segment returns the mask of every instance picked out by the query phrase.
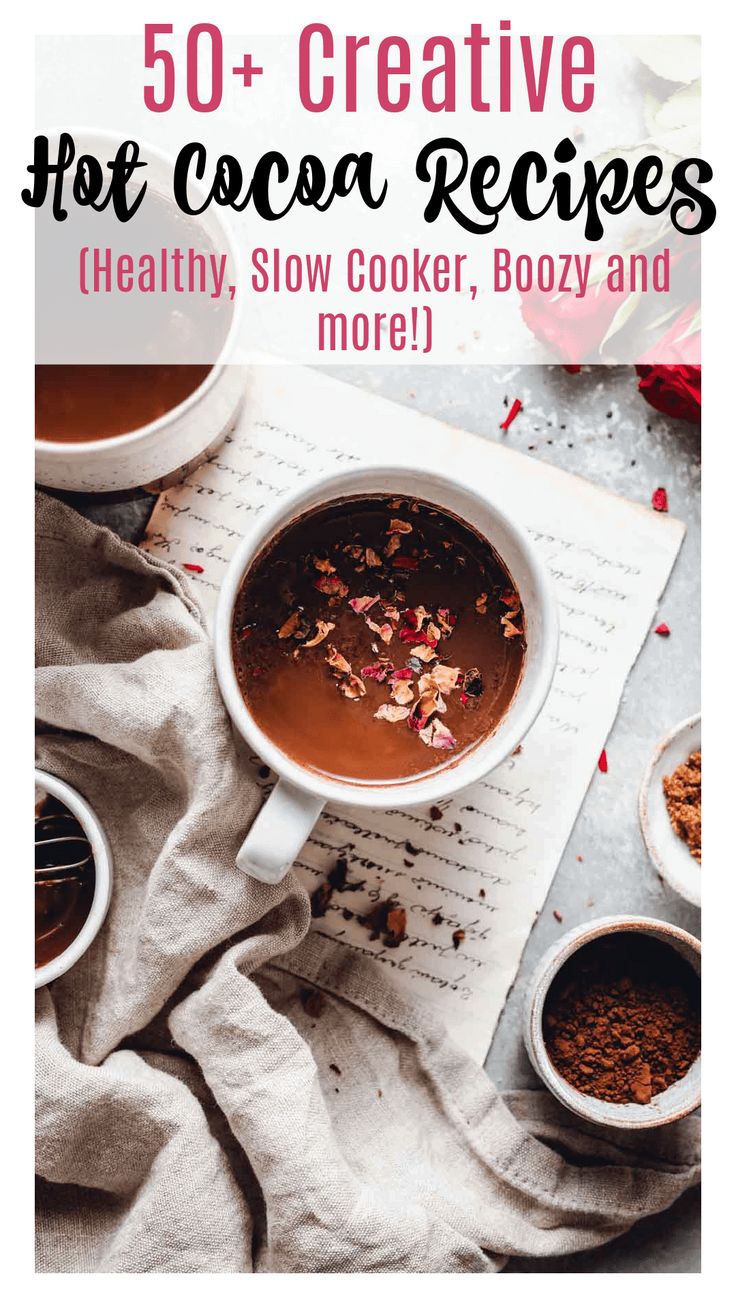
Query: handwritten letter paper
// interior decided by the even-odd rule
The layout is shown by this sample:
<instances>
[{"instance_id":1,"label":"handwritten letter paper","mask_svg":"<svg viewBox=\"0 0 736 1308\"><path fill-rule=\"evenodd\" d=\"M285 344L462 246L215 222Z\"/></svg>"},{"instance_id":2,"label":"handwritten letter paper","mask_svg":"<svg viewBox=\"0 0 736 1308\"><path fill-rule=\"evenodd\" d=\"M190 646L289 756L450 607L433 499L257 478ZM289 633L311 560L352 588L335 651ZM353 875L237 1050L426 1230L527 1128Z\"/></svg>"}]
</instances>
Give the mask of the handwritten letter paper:
<instances>
[{"instance_id":1,"label":"handwritten letter paper","mask_svg":"<svg viewBox=\"0 0 736 1308\"><path fill-rule=\"evenodd\" d=\"M478 1062L484 1059L531 926L544 901L615 714L627 676L646 633L680 545L683 525L613 496L576 477L307 370L267 365L252 371L241 422L217 455L179 486L161 495L149 525L145 547L177 564L198 563L204 570L190 579L211 613L222 574L250 517L304 478L366 456L415 458L419 467L463 468L529 530L554 579L560 604L561 638L558 668L546 707L518 753L480 783L441 805L441 817L428 811L368 813L360 809L327 809L302 853L296 868L311 892L342 853L348 856L351 880L365 880L365 890L337 897L312 927L350 950L370 953L390 969L396 986L421 997L436 1009L456 1039ZM408 939L399 949L386 949L342 909L364 914L374 902L395 893L408 912Z\"/></svg>"}]
</instances>

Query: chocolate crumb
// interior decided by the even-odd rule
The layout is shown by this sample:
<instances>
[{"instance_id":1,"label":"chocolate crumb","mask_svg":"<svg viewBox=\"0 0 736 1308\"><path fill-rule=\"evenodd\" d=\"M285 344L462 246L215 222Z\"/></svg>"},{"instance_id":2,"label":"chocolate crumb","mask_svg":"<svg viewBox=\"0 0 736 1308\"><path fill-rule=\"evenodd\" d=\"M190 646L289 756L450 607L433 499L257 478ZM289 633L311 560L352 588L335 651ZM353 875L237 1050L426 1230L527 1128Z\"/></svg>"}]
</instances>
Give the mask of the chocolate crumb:
<instances>
[{"instance_id":1,"label":"chocolate crumb","mask_svg":"<svg viewBox=\"0 0 736 1308\"><path fill-rule=\"evenodd\" d=\"M443 815L442 809L437 806L438 805L434 805L429 809L429 814L432 821L438 821L442 819Z\"/></svg>"},{"instance_id":2,"label":"chocolate crumb","mask_svg":"<svg viewBox=\"0 0 736 1308\"><path fill-rule=\"evenodd\" d=\"M485 898L486 894L485 890L482 886L479 891L479 895L481 898Z\"/></svg>"},{"instance_id":3,"label":"chocolate crumb","mask_svg":"<svg viewBox=\"0 0 736 1308\"><path fill-rule=\"evenodd\" d=\"M440 912L436 912L433 916L431 920L434 925L440 925L444 922L444 918Z\"/></svg>"},{"instance_id":4,"label":"chocolate crumb","mask_svg":"<svg viewBox=\"0 0 736 1308\"><path fill-rule=\"evenodd\" d=\"M465 939L465 930L459 929L452 934L452 940L455 950L458 950L460 945Z\"/></svg>"},{"instance_id":5,"label":"chocolate crumb","mask_svg":"<svg viewBox=\"0 0 736 1308\"><path fill-rule=\"evenodd\" d=\"M405 842L405 848L408 853L413 856L418 856L421 852L418 847L413 846L411 842L407 839Z\"/></svg>"},{"instance_id":6,"label":"chocolate crumb","mask_svg":"<svg viewBox=\"0 0 736 1308\"><path fill-rule=\"evenodd\" d=\"M314 1018L320 1017L324 1009L326 1000L323 992L315 988L305 987L300 990L300 1001L305 1012L310 1016Z\"/></svg>"},{"instance_id":7,"label":"chocolate crumb","mask_svg":"<svg viewBox=\"0 0 736 1308\"><path fill-rule=\"evenodd\" d=\"M563 915L557 909L553 909L553 916L557 922L561 923L563 920Z\"/></svg>"},{"instance_id":8,"label":"chocolate crumb","mask_svg":"<svg viewBox=\"0 0 736 1308\"><path fill-rule=\"evenodd\" d=\"M397 948L407 937L406 928L407 918L406 911L397 901L393 895L388 899L377 903L370 913L358 918L359 923L370 931L370 940L381 939L386 948Z\"/></svg>"},{"instance_id":9,"label":"chocolate crumb","mask_svg":"<svg viewBox=\"0 0 736 1308\"><path fill-rule=\"evenodd\" d=\"M461 832L462 828L461 824L458 822L454 822L453 824L453 828L456 834Z\"/></svg>"},{"instance_id":10,"label":"chocolate crumb","mask_svg":"<svg viewBox=\"0 0 736 1308\"><path fill-rule=\"evenodd\" d=\"M262 779L267 779L270 775L270 768L264 765L258 769L258 776Z\"/></svg>"},{"instance_id":11,"label":"chocolate crumb","mask_svg":"<svg viewBox=\"0 0 736 1308\"><path fill-rule=\"evenodd\" d=\"M341 1070L338 1065L334 1063L330 1063L329 1066L330 1070L334 1072L337 1075L342 1075Z\"/></svg>"},{"instance_id":12,"label":"chocolate crumb","mask_svg":"<svg viewBox=\"0 0 736 1308\"><path fill-rule=\"evenodd\" d=\"M311 896L310 901L312 918L320 918L325 916L328 907L334 893L334 889L327 880L318 886Z\"/></svg>"}]
</instances>

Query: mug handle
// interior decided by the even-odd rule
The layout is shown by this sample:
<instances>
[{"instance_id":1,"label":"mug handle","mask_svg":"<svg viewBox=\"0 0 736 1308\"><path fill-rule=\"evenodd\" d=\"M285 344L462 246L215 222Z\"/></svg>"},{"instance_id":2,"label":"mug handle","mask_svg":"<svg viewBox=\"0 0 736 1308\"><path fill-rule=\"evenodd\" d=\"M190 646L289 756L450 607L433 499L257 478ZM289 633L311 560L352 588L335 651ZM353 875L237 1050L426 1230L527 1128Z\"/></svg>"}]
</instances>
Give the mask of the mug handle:
<instances>
[{"instance_id":1,"label":"mug handle","mask_svg":"<svg viewBox=\"0 0 736 1308\"><path fill-rule=\"evenodd\" d=\"M236 858L237 868L264 883L276 884L285 876L311 832L324 807L324 800L280 778L275 787L258 814Z\"/></svg>"}]
</instances>

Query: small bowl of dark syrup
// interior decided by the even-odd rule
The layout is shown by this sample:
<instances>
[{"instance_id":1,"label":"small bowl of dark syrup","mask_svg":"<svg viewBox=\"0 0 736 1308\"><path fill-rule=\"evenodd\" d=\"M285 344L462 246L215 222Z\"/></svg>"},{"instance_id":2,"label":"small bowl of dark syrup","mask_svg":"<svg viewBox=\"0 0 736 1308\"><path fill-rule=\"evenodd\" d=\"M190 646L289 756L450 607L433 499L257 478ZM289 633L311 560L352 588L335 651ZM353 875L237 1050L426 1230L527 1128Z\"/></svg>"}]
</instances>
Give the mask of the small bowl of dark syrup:
<instances>
[{"instance_id":1,"label":"small bowl of dark syrup","mask_svg":"<svg viewBox=\"0 0 736 1308\"><path fill-rule=\"evenodd\" d=\"M112 861L109 845L97 818L83 797L66 783L51 774L37 769L35 775L35 988L46 985L68 971L84 954L96 936L105 918L110 900L112 881Z\"/></svg>"}]
</instances>

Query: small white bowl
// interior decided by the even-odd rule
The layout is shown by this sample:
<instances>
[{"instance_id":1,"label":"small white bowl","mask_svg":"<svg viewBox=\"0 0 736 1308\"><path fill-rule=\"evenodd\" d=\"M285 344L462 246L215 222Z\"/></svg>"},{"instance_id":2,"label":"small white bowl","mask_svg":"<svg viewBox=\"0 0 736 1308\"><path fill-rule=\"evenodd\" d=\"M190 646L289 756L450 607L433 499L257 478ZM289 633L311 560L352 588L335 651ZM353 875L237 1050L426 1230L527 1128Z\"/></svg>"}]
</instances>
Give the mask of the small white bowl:
<instances>
[{"instance_id":1,"label":"small white bowl","mask_svg":"<svg viewBox=\"0 0 736 1308\"><path fill-rule=\"evenodd\" d=\"M575 928L562 937L542 958L530 980L525 1000L523 1037L532 1066L552 1094L573 1113L598 1126L630 1130L653 1128L675 1121L693 1112L701 1103L701 1061L700 1054L682 1078L652 1098L650 1104L612 1103L584 1094L571 1085L558 1071L548 1055L542 1029L543 1012L550 985L566 961L579 949L597 938L620 932L635 932L649 935L676 949L700 977L701 949L699 940L683 930L663 921L644 917L612 916L598 919Z\"/></svg>"},{"instance_id":2,"label":"small white bowl","mask_svg":"<svg viewBox=\"0 0 736 1308\"><path fill-rule=\"evenodd\" d=\"M663 789L663 780L688 758L691 752L701 750L701 718L699 713L674 727L658 744L645 771L639 795L639 816L642 835L653 864L665 882L683 898L696 907L701 906L701 866L691 855L687 845L674 831L667 811Z\"/></svg>"},{"instance_id":3,"label":"small white bowl","mask_svg":"<svg viewBox=\"0 0 736 1308\"><path fill-rule=\"evenodd\" d=\"M89 947L100 930L108 909L112 890L112 858L108 841L96 816L85 799L64 781L40 769L35 770L35 783L37 788L53 796L66 805L80 823L91 845L95 869L95 884L92 902L88 916L80 931L67 949L44 965L35 969L35 989L46 985L65 973L76 964Z\"/></svg>"}]
</instances>

